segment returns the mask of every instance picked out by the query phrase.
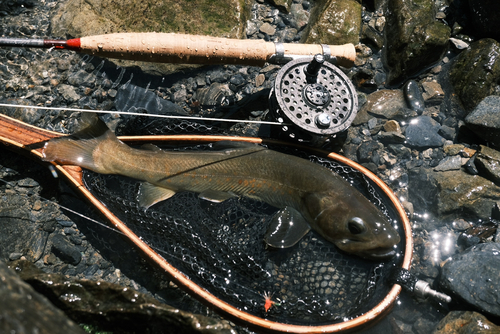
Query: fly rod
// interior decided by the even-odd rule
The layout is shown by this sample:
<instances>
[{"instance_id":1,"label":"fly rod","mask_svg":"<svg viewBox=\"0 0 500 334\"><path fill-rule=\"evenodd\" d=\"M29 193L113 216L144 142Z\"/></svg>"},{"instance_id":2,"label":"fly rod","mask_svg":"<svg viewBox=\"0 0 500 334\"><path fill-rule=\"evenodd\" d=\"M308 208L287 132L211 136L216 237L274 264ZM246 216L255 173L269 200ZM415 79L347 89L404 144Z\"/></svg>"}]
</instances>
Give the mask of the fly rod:
<instances>
[{"instance_id":1,"label":"fly rod","mask_svg":"<svg viewBox=\"0 0 500 334\"><path fill-rule=\"evenodd\" d=\"M338 45L267 42L259 39L234 39L195 35L168 33L156 33L118 33L90 36L66 40L31 39L13 38L0 38L0 46L7 46L66 49L101 57L164 63L205 64L232 64L262 66L266 63L283 64L291 60L304 57L311 57L317 54L321 54L328 60L336 65L347 67L352 67L356 56L355 49L353 44Z\"/></svg>"}]
</instances>

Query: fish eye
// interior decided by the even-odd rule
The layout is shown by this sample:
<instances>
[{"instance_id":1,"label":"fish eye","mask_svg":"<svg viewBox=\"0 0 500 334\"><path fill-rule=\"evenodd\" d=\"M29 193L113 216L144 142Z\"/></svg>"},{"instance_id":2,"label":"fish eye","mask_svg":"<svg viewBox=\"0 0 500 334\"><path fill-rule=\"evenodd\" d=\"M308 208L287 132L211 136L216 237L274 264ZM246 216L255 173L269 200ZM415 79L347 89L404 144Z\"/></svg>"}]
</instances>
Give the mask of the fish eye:
<instances>
[{"instance_id":1,"label":"fish eye","mask_svg":"<svg viewBox=\"0 0 500 334\"><path fill-rule=\"evenodd\" d=\"M360 218L358 217L354 217L348 221L348 225L347 226L350 232L350 233L354 234L354 235L363 233L366 229L364 221Z\"/></svg>"}]
</instances>

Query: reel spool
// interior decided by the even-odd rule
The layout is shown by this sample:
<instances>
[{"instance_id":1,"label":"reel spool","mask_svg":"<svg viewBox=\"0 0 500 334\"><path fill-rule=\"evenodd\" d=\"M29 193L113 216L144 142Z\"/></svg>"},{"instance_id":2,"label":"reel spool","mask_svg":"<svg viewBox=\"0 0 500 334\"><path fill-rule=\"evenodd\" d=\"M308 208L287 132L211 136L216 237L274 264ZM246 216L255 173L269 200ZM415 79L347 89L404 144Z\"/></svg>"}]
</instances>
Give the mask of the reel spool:
<instances>
[{"instance_id":1,"label":"reel spool","mask_svg":"<svg viewBox=\"0 0 500 334\"><path fill-rule=\"evenodd\" d=\"M276 120L288 124L281 127L282 132L286 137L315 146L320 146L337 134L346 130L350 125L356 116L358 108L358 101L355 88L347 76L337 67L328 62L326 56L318 54L311 59L299 59L293 60L284 65L278 74L270 94L270 108Z\"/></svg>"}]
</instances>

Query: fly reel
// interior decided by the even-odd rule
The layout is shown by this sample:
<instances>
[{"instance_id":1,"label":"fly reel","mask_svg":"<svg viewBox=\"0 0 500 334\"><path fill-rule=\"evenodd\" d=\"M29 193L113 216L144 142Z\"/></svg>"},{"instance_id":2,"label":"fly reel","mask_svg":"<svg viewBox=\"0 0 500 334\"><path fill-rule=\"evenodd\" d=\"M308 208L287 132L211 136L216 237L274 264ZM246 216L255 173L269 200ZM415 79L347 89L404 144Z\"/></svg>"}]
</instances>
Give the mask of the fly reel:
<instances>
[{"instance_id":1,"label":"fly reel","mask_svg":"<svg viewBox=\"0 0 500 334\"><path fill-rule=\"evenodd\" d=\"M282 136L315 146L321 146L337 134L346 130L350 125L356 116L358 105L357 95L354 86L346 75L337 67L328 62L326 56L317 53L312 59L302 58L291 61L284 65L278 73L273 88L270 93L270 109L276 120L286 124L281 127Z\"/></svg>"}]
</instances>

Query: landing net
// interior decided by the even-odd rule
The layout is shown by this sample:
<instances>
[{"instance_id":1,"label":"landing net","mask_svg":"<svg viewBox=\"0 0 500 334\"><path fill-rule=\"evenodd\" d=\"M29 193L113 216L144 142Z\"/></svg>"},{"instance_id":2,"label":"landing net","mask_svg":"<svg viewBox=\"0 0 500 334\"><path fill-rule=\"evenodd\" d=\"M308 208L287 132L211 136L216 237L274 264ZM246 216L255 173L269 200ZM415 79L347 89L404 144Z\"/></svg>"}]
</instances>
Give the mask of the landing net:
<instances>
[{"instance_id":1,"label":"landing net","mask_svg":"<svg viewBox=\"0 0 500 334\"><path fill-rule=\"evenodd\" d=\"M138 181L121 176L103 175L84 170L84 181L88 189L125 223L129 228L167 261L195 283L218 298L251 315L286 324L307 325L333 324L354 318L370 310L386 296L392 286L384 280L391 268L400 265L403 259L404 240L398 245L397 254L391 261L382 263L362 259L342 252L313 231L309 232L299 243L290 249L278 250L265 248L264 235L276 209L268 204L245 198L233 198L221 203L213 203L198 198L196 193L182 192L145 210L139 206L136 199L139 186ZM403 233L402 223L386 195L360 172L331 159L310 154L297 149L280 146L270 146L271 149L299 156L329 168L347 180L379 208L396 226L399 232ZM221 129L209 125L191 124L187 120L160 126L147 126L156 134L174 134L185 133L220 134ZM175 147L176 150L191 151L211 150L211 144ZM267 292L272 295L271 300L277 303L266 312L264 296Z\"/></svg>"}]
</instances>

